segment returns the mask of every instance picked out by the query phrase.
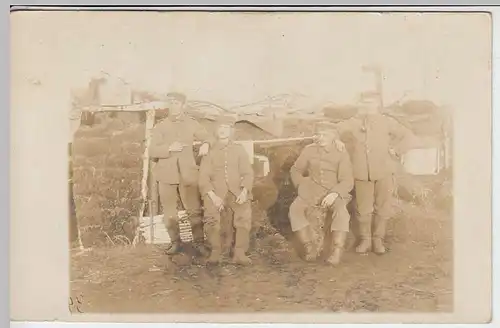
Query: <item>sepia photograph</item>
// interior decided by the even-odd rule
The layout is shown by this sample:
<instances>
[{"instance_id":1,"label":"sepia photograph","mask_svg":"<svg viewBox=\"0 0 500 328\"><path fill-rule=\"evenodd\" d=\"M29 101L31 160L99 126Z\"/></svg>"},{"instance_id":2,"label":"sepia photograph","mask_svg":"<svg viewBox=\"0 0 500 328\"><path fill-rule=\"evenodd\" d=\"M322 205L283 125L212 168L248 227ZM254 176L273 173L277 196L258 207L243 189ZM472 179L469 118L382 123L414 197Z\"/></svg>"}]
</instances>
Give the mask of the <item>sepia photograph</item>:
<instances>
[{"instance_id":1,"label":"sepia photograph","mask_svg":"<svg viewBox=\"0 0 500 328\"><path fill-rule=\"evenodd\" d=\"M369 47L376 53L376 27L393 25L401 38L405 37L404 29L418 31L424 22L443 19L438 15L329 14L300 16L287 23L287 15L272 14L254 20L250 14L196 15L197 30L184 29L158 43L157 52L165 52L178 66L180 83L159 65L155 74L164 74L163 83L148 91L112 73L100 72L73 95L73 109L79 126L71 140L70 165L71 239L71 291L75 298L85 294L85 311L109 312L312 311L447 311L453 310L453 264L452 109L443 106L430 92L426 93L425 74L439 74L426 57L413 65L428 67L421 80L395 87L397 76L367 55L351 58ZM319 29L329 24L341 31L341 22L358 21L363 28L356 37L361 44L350 46L319 43L294 27L291 34L280 34L280 27L290 28L294 22L304 28ZM237 105L216 100L226 97L237 104L237 94L223 89L233 72L241 69L239 80L262 85L262 99L246 97ZM267 77L250 76L247 67L260 58L241 57L241 63L232 62L246 46L265 58L269 52L284 52L277 62L264 62ZM343 97L336 98L337 83L325 86L325 78L314 79L314 74L334 74L337 65L349 65L353 71L334 79L347 80ZM289 75L287 69L297 69L297 81L286 81L294 87L289 93L273 94L264 85ZM200 66L199 70L191 68L186 72L205 76L207 84L188 85L190 79L181 72L184 66ZM222 74L210 67L209 57L230 53L220 62ZM216 25L227 19L241 22L230 31L219 30ZM423 46L414 32L405 42L414 51ZM272 35L259 38L259 21L278 28L264 30ZM175 26L175 14L165 13L165 26ZM299 88L307 77L312 77L304 91ZM414 86L423 88L419 94L411 94ZM183 49L196 55L186 56ZM150 61L146 54L140 61ZM402 40L390 39L395 45Z\"/></svg>"},{"instance_id":2,"label":"sepia photograph","mask_svg":"<svg viewBox=\"0 0 500 328\"><path fill-rule=\"evenodd\" d=\"M460 135L491 127L479 119L470 132L457 131L458 120L464 120L464 97L471 92L468 106L483 95L474 95L468 85L481 81L491 90L491 23L488 13L443 12L322 12L168 11L148 12L48 12L24 20L52 25L45 33L57 30L62 34L50 39L54 47L64 44L64 58L71 58L71 72L66 72L60 112L66 109L67 185L68 216L65 251L69 259L67 271L68 313L75 317L96 314L210 314L275 313L288 314L420 314L453 314L457 309L457 261L471 255L458 251L457 175L466 171L455 153L489 144L459 144ZM471 232L459 242L461 249L477 244L482 237ZM467 218L487 226L492 218L480 216ZM32 89L44 84L42 75L30 81ZM40 39L45 48L52 45Z\"/></svg>"}]
</instances>

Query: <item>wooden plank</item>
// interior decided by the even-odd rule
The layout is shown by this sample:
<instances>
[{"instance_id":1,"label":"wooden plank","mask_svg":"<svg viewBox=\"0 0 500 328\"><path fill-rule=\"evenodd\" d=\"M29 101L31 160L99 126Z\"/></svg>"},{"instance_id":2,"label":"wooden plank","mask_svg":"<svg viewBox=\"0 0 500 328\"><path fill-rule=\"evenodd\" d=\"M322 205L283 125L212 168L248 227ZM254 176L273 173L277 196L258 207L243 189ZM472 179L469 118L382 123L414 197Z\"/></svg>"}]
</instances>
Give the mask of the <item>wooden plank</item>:
<instances>
[{"instance_id":1,"label":"wooden plank","mask_svg":"<svg viewBox=\"0 0 500 328\"><path fill-rule=\"evenodd\" d=\"M281 138L274 139L260 140L238 140L234 141L234 143L239 144L249 143L250 142L254 144L262 145L278 143L283 143L301 141L312 140L315 138L311 136L312 137L301 137ZM193 145L201 145L202 142L198 141L194 141Z\"/></svg>"},{"instance_id":2,"label":"wooden plank","mask_svg":"<svg viewBox=\"0 0 500 328\"><path fill-rule=\"evenodd\" d=\"M165 109L165 103L161 101L157 101L155 102L151 102L134 104L128 105L106 106L86 106L81 108L81 111L97 112L118 111L134 112L141 111L148 111L161 109Z\"/></svg>"},{"instance_id":3,"label":"wooden plank","mask_svg":"<svg viewBox=\"0 0 500 328\"><path fill-rule=\"evenodd\" d=\"M299 141L312 140L315 138L313 137L296 137L292 138L281 138L277 139L261 140L254 140L253 143L255 144L262 145L271 144L282 143Z\"/></svg>"},{"instance_id":4,"label":"wooden plank","mask_svg":"<svg viewBox=\"0 0 500 328\"><path fill-rule=\"evenodd\" d=\"M145 148L143 158L143 174L141 182L141 190L142 202L138 217L140 218L143 216L148 198L148 180L150 168L149 166L150 162L149 153L149 148L151 140L151 134L155 119L155 110L151 110L147 112L146 122L145 137ZM137 244L138 240L138 234L140 233L140 229L137 229L133 244ZM153 226L150 227L153 229Z\"/></svg>"}]
</instances>

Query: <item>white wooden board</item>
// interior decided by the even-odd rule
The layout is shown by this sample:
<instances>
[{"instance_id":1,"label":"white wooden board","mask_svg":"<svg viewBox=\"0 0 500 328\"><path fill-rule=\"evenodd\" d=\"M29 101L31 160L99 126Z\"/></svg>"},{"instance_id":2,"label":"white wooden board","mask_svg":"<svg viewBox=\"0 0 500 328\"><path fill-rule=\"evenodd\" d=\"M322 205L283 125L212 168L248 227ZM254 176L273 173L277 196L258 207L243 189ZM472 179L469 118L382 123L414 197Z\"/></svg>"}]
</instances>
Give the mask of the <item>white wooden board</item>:
<instances>
[{"instance_id":1,"label":"white wooden board","mask_svg":"<svg viewBox=\"0 0 500 328\"><path fill-rule=\"evenodd\" d=\"M403 164L406 171L411 174L416 175L434 175L439 173L440 168L440 164L439 148L424 148L422 149L414 149L407 152L403 157Z\"/></svg>"}]
</instances>

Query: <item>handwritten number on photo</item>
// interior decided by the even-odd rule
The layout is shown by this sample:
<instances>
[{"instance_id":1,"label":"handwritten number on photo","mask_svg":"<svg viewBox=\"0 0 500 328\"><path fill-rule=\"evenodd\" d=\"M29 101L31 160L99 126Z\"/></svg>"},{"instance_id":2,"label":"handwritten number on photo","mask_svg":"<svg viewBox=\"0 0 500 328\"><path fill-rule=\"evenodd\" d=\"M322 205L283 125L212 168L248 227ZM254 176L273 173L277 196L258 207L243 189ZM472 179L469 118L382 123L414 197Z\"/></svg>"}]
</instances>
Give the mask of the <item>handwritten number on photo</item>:
<instances>
[{"instance_id":1,"label":"handwritten number on photo","mask_svg":"<svg viewBox=\"0 0 500 328\"><path fill-rule=\"evenodd\" d=\"M68 305L70 313L74 313L75 309L78 313L83 313L83 310L82 312L81 307L83 303L83 296L81 295L74 297L69 297L69 303Z\"/></svg>"}]
</instances>

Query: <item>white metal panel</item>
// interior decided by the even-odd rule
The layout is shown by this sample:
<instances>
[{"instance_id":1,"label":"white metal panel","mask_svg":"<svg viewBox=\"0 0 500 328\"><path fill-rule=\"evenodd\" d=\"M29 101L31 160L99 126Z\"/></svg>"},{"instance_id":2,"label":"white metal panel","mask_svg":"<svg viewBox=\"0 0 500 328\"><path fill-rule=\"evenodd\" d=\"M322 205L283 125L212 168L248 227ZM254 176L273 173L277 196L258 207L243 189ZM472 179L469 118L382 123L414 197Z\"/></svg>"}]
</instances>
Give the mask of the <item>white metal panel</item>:
<instances>
[{"instance_id":1,"label":"white metal panel","mask_svg":"<svg viewBox=\"0 0 500 328\"><path fill-rule=\"evenodd\" d=\"M423 148L421 149L413 149L407 152L403 157L403 165L406 171L411 174L416 175L434 175L438 173L440 169L439 152L439 148Z\"/></svg>"},{"instance_id":2,"label":"white metal panel","mask_svg":"<svg viewBox=\"0 0 500 328\"><path fill-rule=\"evenodd\" d=\"M266 156L262 155L255 155L254 158L254 162L257 162L258 166L258 172L256 172L256 175L262 177L264 177L268 175L270 171L270 165L269 160Z\"/></svg>"},{"instance_id":3,"label":"white metal panel","mask_svg":"<svg viewBox=\"0 0 500 328\"><path fill-rule=\"evenodd\" d=\"M145 244L167 244L171 242L171 240L165 225L163 221L163 215L157 215L152 218L150 217L141 217L139 229L142 235L145 239ZM185 242L189 242L193 240L191 226L185 215L184 211L179 211L179 222L180 234L181 240Z\"/></svg>"}]
</instances>

